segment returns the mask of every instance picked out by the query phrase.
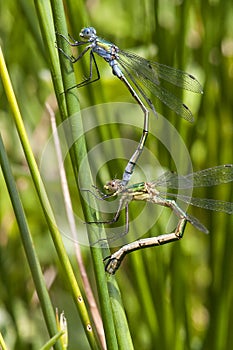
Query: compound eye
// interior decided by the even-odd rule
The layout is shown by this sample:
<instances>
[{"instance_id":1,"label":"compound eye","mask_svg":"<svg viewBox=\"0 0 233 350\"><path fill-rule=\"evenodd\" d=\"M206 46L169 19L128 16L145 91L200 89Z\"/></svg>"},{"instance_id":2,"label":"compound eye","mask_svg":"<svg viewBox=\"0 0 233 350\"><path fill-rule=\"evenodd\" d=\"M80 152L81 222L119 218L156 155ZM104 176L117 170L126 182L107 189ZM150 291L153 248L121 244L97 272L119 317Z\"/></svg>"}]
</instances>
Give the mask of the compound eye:
<instances>
[{"instance_id":1,"label":"compound eye","mask_svg":"<svg viewBox=\"0 0 233 350\"><path fill-rule=\"evenodd\" d=\"M113 189L114 189L118 186L116 186L116 180L115 182L114 180L110 182L109 186Z\"/></svg>"},{"instance_id":2,"label":"compound eye","mask_svg":"<svg viewBox=\"0 0 233 350\"><path fill-rule=\"evenodd\" d=\"M95 28L91 27L86 27L82 29L80 35L80 37L87 38L85 39L89 39L93 36L96 36L96 32Z\"/></svg>"},{"instance_id":3,"label":"compound eye","mask_svg":"<svg viewBox=\"0 0 233 350\"><path fill-rule=\"evenodd\" d=\"M94 27L89 27L89 33L96 35L96 31Z\"/></svg>"},{"instance_id":4,"label":"compound eye","mask_svg":"<svg viewBox=\"0 0 233 350\"><path fill-rule=\"evenodd\" d=\"M103 187L110 192L115 192L117 189L117 185L115 180L110 180L112 181L107 182L105 186Z\"/></svg>"}]
</instances>

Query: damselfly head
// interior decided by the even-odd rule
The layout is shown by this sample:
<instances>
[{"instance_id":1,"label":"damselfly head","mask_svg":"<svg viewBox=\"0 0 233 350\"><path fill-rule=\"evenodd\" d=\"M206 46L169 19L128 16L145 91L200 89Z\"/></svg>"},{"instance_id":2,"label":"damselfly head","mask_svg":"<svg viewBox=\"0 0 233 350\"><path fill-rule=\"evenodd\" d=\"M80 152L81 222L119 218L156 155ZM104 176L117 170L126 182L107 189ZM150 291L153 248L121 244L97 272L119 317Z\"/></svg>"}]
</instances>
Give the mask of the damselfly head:
<instances>
[{"instance_id":1,"label":"damselfly head","mask_svg":"<svg viewBox=\"0 0 233 350\"><path fill-rule=\"evenodd\" d=\"M80 37L86 40L88 40L92 39L96 37L96 32L95 28L91 27L86 27L82 29L79 35L80 35Z\"/></svg>"},{"instance_id":2,"label":"damselfly head","mask_svg":"<svg viewBox=\"0 0 233 350\"><path fill-rule=\"evenodd\" d=\"M119 191L121 189L122 185L122 181L118 179L114 179L114 180L109 181L104 185L104 189L110 192L110 193L114 193Z\"/></svg>"}]
</instances>

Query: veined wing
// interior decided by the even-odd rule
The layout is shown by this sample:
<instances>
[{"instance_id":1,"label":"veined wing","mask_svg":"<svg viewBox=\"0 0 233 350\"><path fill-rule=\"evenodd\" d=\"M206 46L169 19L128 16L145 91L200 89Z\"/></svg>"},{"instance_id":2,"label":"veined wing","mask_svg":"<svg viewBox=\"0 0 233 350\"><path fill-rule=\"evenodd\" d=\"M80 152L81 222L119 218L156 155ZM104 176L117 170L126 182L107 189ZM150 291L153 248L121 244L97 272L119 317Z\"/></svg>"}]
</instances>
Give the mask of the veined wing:
<instances>
[{"instance_id":1,"label":"veined wing","mask_svg":"<svg viewBox=\"0 0 233 350\"><path fill-rule=\"evenodd\" d=\"M150 106L151 108L151 101L147 97L143 91L142 84L166 105L176 113L188 121L193 122L194 118L190 110L178 97L174 95L161 85L160 81L165 80L174 85L195 92L201 92L202 90L198 81L191 75L177 69L144 59L134 54L123 51L119 51L119 55L120 57L118 61L126 73Z\"/></svg>"},{"instance_id":2,"label":"veined wing","mask_svg":"<svg viewBox=\"0 0 233 350\"><path fill-rule=\"evenodd\" d=\"M120 55L124 56L124 62L129 68L133 67L136 71L145 75L145 76L159 85L160 79L164 80L174 85L193 92L196 93L203 93L202 86L194 76L188 73L183 71L157 62L153 62L143 58L133 53L126 51L119 50Z\"/></svg>"},{"instance_id":3,"label":"veined wing","mask_svg":"<svg viewBox=\"0 0 233 350\"><path fill-rule=\"evenodd\" d=\"M209 233L208 229L196 218L191 215L186 213L186 216L189 222L199 230L207 234Z\"/></svg>"},{"instance_id":4,"label":"veined wing","mask_svg":"<svg viewBox=\"0 0 233 350\"><path fill-rule=\"evenodd\" d=\"M176 198L184 202L192 205L198 207L210 210L228 213L229 214L233 214L233 202L228 202L219 200L203 198L197 198L183 195L179 194L165 193L160 192L160 195L168 196L171 197Z\"/></svg>"},{"instance_id":5,"label":"veined wing","mask_svg":"<svg viewBox=\"0 0 233 350\"><path fill-rule=\"evenodd\" d=\"M152 182L155 187L163 187L177 189L183 189L201 187L208 187L228 183L233 181L233 164L225 164L227 165L222 165L206 169L182 176L172 172L166 172L163 174L156 180Z\"/></svg>"}]
</instances>

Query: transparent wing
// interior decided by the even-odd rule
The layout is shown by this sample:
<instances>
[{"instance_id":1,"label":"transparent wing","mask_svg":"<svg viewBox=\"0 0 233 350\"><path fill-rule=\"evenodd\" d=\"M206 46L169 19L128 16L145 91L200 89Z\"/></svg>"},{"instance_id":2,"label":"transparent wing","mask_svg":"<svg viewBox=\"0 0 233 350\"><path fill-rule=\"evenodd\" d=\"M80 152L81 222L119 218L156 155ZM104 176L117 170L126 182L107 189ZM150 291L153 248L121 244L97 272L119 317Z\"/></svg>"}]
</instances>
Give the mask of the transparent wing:
<instances>
[{"instance_id":1,"label":"transparent wing","mask_svg":"<svg viewBox=\"0 0 233 350\"><path fill-rule=\"evenodd\" d=\"M228 214L232 214L233 212L233 202L229 202L218 200L202 198L196 198L178 194L166 193L161 193L160 191L160 195L168 196L171 197L176 198L184 202L192 205L198 207L210 210L228 213Z\"/></svg>"},{"instance_id":2,"label":"transparent wing","mask_svg":"<svg viewBox=\"0 0 233 350\"><path fill-rule=\"evenodd\" d=\"M193 92L203 92L200 84L192 75L177 69L144 59L132 53L123 51L119 51L119 63L125 72L149 104L151 106L150 100L145 95L142 86L143 85L153 94L176 113L188 121L193 122L194 119L190 110L178 97L174 95L161 85L161 80L165 80L174 85Z\"/></svg>"},{"instance_id":3,"label":"transparent wing","mask_svg":"<svg viewBox=\"0 0 233 350\"><path fill-rule=\"evenodd\" d=\"M162 64L155 62L150 61L143 58L131 52L125 51L120 50L119 52L122 59L129 68L133 67L132 68L141 75L145 76L159 86L160 79L164 80L174 85L193 92L196 93L201 93L203 92L201 84L198 81L194 76L181 70Z\"/></svg>"},{"instance_id":4,"label":"transparent wing","mask_svg":"<svg viewBox=\"0 0 233 350\"><path fill-rule=\"evenodd\" d=\"M199 230L207 234L209 233L208 229L196 218L192 216L191 215L186 213L186 217L190 223L194 226Z\"/></svg>"},{"instance_id":5,"label":"transparent wing","mask_svg":"<svg viewBox=\"0 0 233 350\"><path fill-rule=\"evenodd\" d=\"M228 164L226 165L222 165L211 168L206 169L186 175L182 176L172 172L166 172L160 176L157 180L153 181L152 184L156 187L163 187L177 189L184 189L196 187L208 187L222 184L227 183L233 181L233 164Z\"/></svg>"}]
</instances>

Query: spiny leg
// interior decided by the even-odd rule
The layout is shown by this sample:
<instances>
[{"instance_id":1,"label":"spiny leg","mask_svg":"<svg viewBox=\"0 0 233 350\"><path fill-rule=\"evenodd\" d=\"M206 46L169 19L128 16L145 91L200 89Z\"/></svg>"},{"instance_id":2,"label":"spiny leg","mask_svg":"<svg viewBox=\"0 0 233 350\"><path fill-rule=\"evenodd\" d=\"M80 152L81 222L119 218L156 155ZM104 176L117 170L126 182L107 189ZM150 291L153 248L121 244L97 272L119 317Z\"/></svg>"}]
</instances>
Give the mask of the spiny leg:
<instances>
[{"instance_id":1,"label":"spiny leg","mask_svg":"<svg viewBox=\"0 0 233 350\"><path fill-rule=\"evenodd\" d=\"M99 80L100 79L100 75L98 67L96 62L95 57L92 51L90 53L90 70L89 77L88 77L83 81L82 82L71 87L66 90L65 92L67 92L77 87L78 88L82 87L91 83L93 83ZM93 63L92 63L93 61L96 69L97 76L96 78L92 80L93 70ZM77 58L80 59L81 57ZM76 58L76 60L75 63L77 60Z\"/></svg>"},{"instance_id":2,"label":"spiny leg","mask_svg":"<svg viewBox=\"0 0 233 350\"><path fill-rule=\"evenodd\" d=\"M100 75L98 67L93 53L91 49L90 54L90 71L89 76L85 80L80 83L73 86L67 89L65 92L67 92L71 90L76 87L79 88L84 86L90 83L92 83L99 80L100 79ZM79 55L76 59L73 55L71 56L70 56L62 49L58 47L58 50L73 64L80 60L91 48L91 47L89 44ZM80 42L74 40L74 43L71 43L66 37L61 34L59 34L61 37L65 39L67 43L71 46L78 46L83 45L88 43L85 42ZM92 60L94 63L97 75L97 77L96 78L92 80L93 66Z\"/></svg>"},{"instance_id":3,"label":"spiny leg","mask_svg":"<svg viewBox=\"0 0 233 350\"><path fill-rule=\"evenodd\" d=\"M109 243L119 239L120 238L126 236L129 231L129 208L128 204L126 204L125 209L125 230L119 235L117 235L109 237L109 236L106 238L102 238L97 241L93 244L93 246L100 243L100 242L104 241ZM119 214L117 220L113 221L115 219L116 215L112 221L102 222L105 223L109 224L116 222L119 218L120 215ZM89 222L90 225L90 223L92 224L93 222ZM94 222L96 223L101 223L99 222Z\"/></svg>"},{"instance_id":4,"label":"spiny leg","mask_svg":"<svg viewBox=\"0 0 233 350\"><path fill-rule=\"evenodd\" d=\"M119 217L120 217L120 213L123 207L124 203L121 199L117 210L117 211L114 216L113 219L105 221L94 221L86 222L86 224L112 224L118 221ZM125 206L128 207L128 204Z\"/></svg>"},{"instance_id":5,"label":"spiny leg","mask_svg":"<svg viewBox=\"0 0 233 350\"><path fill-rule=\"evenodd\" d=\"M119 239L120 238L121 238L128 234L129 230L129 206L130 205L126 204L125 209L125 228L123 232L122 231L120 235L111 236L110 238L108 235L107 239L108 243L113 242Z\"/></svg>"},{"instance_id":6,"label":"spiny leg","mask_svg":"<svg viewBox=\"0 0 233 350\"><path fill-rule=\"evenodd\" d=\"M69 56L62 48L58 47L58 50L73 64L75 63L82 58L91 47L89 44L78 56L76 59L73 55L71 56ZM68 45L75 46L79 46L77 45L73 45L64 37L65 36L58 34L62 37L66 39L66 41L70 44ZM81 42L80 45L83 45L87 43Z\"/></svg>"},{"instance_id":7,"label":"spiny leg","mask_svg":"<svg viewBox=\"0 0 233 350\"><path fill-rule=\"evenodd\" d=\"M69 38L73 41L72 42L68 40L66 36L60 33L56 32L56 34L60 36L62 38L71 46L79 46L87 44L87 42L85 41L78 41L73 38L70 34L68 34Z\"/></svg>"},{"instance_id":8,"label":"spiny leg","mask_svg":"<svg viewBox=\"0 0 233 350\"><path fill-rule=\"evenodd\" d=\"M108 260L105 267L105 271L110 274L114 274L120 266L125 256L130 253L137 250L162 245L179 240L183 237L184 231L186 226L187 220L184 216L179 222L177 226L175 232L154 237L147 238L139 240L123 246L117 251L109 257L107 257L103 260Z\"/></svg>"}]
</instances>

